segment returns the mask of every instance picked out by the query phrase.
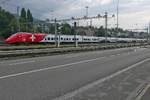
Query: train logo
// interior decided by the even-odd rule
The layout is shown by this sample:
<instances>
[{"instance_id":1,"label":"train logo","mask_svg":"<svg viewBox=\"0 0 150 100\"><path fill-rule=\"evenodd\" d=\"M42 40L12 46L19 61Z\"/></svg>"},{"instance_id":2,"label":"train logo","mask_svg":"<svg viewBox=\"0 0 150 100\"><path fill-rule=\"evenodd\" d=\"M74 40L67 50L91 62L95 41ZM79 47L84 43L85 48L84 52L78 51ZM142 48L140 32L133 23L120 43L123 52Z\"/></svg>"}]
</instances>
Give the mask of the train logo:
<instances>
[{"instance_id":1,"label":"train logo","mask_svg":"<svg viewBox=\"0 0 150 100\"><path fill-rule=\"evenodd\" d=\"M32 42L34 42L34 41L36 38L33 34L31 37Z\"/></svg>"}]
</instances>

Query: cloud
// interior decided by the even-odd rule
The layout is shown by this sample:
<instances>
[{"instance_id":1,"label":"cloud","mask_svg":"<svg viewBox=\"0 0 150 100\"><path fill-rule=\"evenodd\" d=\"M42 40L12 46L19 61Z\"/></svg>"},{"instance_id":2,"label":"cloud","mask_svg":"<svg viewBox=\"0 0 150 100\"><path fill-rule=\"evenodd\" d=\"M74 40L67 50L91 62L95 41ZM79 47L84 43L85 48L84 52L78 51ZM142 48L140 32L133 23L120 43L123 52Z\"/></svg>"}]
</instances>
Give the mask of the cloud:
<instances>
[{"instance_id":1,"label":"cloud","mask_svg":"<svg viewBox=\"0 0 150 100\"><path fill-rule=\"evenodd\" d=\"M29 8L33 14L34 17L42 19L51 18L52 16L52 10L53 12L53 16L59 18L63 19L64 18L69 18L73 16L80 16L80 17L85 15L85 6L89 6L89 15L91 16L99 14L104 14L105 10L106 11L110 14L108 15L116 14L116 12L117 0L41 0L9 0L9 2L5 3L5 5L0 4L2 6L6 9L14 13L16 13L16 6L25 7L25 8ZM130 26L138 22L139 23L143 23L147 24L150 19L150 5L150 0L120 0L119 7L119 12L120 26L127 28L130 28ZM115 23L114 19L109 19L109 23L114 25ZM104 22L94 21L94 25L101 25L98 23L102 23Z\"/></svg>"},{"instance_id":2,"label":"cloud","mask_svg":"<svg viewBox=\"0 0 150 100\"><path fill-rule=\"evenodd\" d=\"M113 2L113 0L101 0L101 4L104 5L109 4Z\"/></svg>"}]
</instances>

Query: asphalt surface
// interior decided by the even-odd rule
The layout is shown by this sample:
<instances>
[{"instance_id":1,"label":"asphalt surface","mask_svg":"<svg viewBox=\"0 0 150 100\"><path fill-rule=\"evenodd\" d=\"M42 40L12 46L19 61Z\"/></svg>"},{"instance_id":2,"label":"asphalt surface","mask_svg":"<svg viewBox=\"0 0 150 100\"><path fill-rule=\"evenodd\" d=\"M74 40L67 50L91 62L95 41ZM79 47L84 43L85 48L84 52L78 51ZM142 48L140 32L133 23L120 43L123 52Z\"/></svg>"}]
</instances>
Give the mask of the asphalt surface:
<instances>
[{"instance_id":1,"label":"asphalt surface","mask_svg":"<svg viewBox=\"0 0 150 100\"><path fill-rule=\"evenodd\" d=\"M23 59L7 61L4 61L0 62L0 100L51 100L64 95L96 81L104 78L113 74L117 72L125 69L133 65L135 65L133 69L137 68L138 66L139 68L142 63L142 66L150 66L150 63L146 63L149 61L150 55L150 49L146 48L128 48L124 49L120 49L101 51L89 52L73 54L59 55L56 56L42 57ZM129 96L121 94L120 94L119 98L122 95L123 99L118 99L116 94L116 99L108 98L112 96L110 96L101 100L123 100ZM91 97L85 96L85 98L84 99L80 98L79 99L78 96L73 99L76 100L86 100ZM136 88L133 83L133 88L132 92L134 92ZM90 100L99 100L101 99L95 99L91 98ZM142 62L141 64L137 64L138 62ZM119 92L113 91L113 93L117 93ZM116 81L112 81L113 83L118 82ZM111 93L109 90L107 94ZM79 96L79 97L83 97L84 96ZM124 72L120 72L120 74L122 73Z\"/></svg>"},{"instance_id":2,"label":"asphalt surface","mask_svg":"<svg viewBox=\"0 0 150 100\"><path fill-rule=\"evenodd\" d=\"M141 96L140 100L149 100L150 98L150 85L149 87L145 92L143 96Z\"/></svg>"}]
</instances>

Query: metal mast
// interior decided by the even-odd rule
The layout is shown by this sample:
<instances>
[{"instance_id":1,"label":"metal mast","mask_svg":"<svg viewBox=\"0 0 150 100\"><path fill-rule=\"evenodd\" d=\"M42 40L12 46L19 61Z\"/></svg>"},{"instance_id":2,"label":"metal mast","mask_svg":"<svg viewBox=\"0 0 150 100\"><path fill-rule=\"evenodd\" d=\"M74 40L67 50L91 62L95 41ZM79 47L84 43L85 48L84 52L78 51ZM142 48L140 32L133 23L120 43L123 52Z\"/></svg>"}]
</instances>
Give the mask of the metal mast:
<instances>
[{"instance_id":1,"label":"metal mast","mask_svg":"<svg viewBox=\"0 0 150 100\"><path fill-rule=\"evenodd\" d=\"M86 18L88 18L88 11L89 7L88 6L84 7L86 8ZM87 22L87 27L88 25L88 20Z\"/></svg>"},{"instance_id":2,"label":"metal mast","mask_svg":"<svg viewBox=\"0 0 150 100\"><path fill-rule=\"evenodd\" d=\"M119 23L119 0L117 2L117 31L118 33Z\"/></svg>"},{"instance_id":3,"label":"metal mast","mask_svg":"<svg viewBox=\"0 0 150 100\"><path fill-rule=\"evenodd\" d=\"M17 6L17 24L18 32L20 32L20 20L19 22L20 15L19 14L20 8L21 7Z\"/></svg>"}]
</instances>

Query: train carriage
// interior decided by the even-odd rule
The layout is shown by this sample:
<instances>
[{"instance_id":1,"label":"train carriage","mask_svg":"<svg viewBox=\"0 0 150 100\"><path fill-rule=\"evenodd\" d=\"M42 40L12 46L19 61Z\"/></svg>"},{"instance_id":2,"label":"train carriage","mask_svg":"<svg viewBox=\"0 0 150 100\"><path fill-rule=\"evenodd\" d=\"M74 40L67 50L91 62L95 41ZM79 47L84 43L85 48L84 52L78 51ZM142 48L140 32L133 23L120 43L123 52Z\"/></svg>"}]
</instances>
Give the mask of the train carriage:
<instances>
[{"instance_id":1,"label":"train carriage","mask_svg":"<svg viewBox=\"0 0 150 100\"><path fill-rule=\"evenodd\" d=\"M113 43L117 42L122 43L139 42L144 42L147 40L145 39L129 38L119 38L111 37L107 37L107 42L105 37L86 36L76 35L59 35L55 36L54 34L49 34L39 33L31 34L33 33L29 33L19 32L21 33L17 33L11 36L7 39L4 41L8 44L26 43L54 43L59 41L61 43L72 43L76 42L83 43L99 43L106 42Z\"/></svg>"}]
</instances>

